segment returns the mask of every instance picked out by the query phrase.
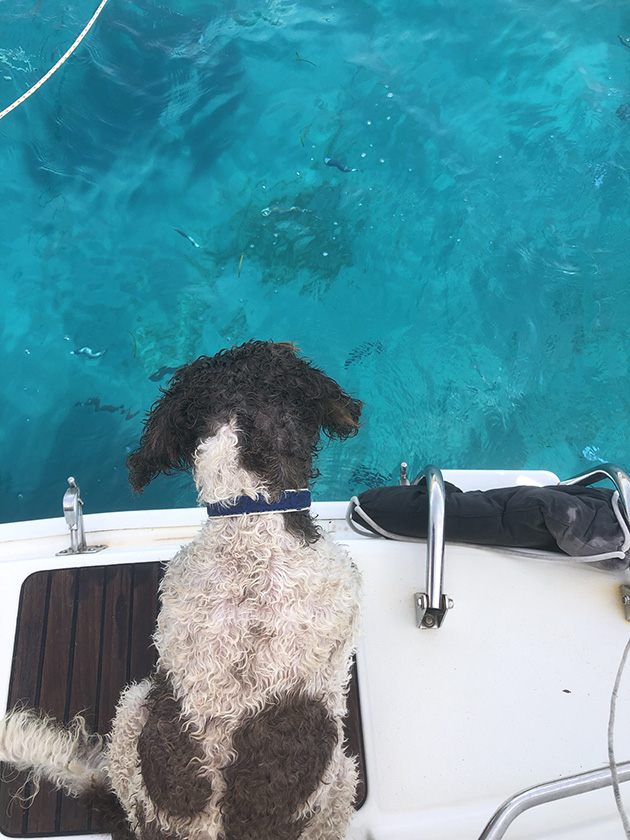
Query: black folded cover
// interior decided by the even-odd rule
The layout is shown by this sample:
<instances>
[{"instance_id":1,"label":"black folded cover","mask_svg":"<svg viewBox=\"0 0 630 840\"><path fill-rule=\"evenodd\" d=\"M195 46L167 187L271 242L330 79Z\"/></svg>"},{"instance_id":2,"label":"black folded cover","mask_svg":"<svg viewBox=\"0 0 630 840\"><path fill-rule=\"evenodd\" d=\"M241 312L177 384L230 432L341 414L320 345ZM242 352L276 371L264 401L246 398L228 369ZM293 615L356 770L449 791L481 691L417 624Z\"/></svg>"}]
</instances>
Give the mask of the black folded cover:
<instances>
[{"instance_id":1,"label":"black folded cover","mask_svg":"<svg viewBox=\"0 0 630 840\"><path fill-rule=\"evenodd\" d=\"M560 552L575 557L588 558L604 568L628 568L630 557L626 552L627 534L613 505L613 490L575 485L538 487L524 486L465 492L445 481L445 539L456 542ZM381 528L400 537L426 538L428 521L428 495L425 480L419 485L382 487L366 490L358 496L360 508ZM354 521L369 529L368 524L356 509L351 513ZM597 561L598 556L617 552L618 556Z\"/></svg>"}]
</instances>

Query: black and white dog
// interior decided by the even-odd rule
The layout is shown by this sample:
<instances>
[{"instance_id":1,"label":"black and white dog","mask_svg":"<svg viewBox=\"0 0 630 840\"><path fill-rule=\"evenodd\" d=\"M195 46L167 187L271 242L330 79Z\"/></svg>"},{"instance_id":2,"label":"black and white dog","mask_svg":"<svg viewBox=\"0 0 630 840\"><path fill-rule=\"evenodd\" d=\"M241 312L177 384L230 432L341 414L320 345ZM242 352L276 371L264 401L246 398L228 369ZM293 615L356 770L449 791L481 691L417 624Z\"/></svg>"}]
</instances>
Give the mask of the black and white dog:
<instances>
[{"instance_id":1,"label":"black and white dog","mask_svg":"<svg viewBox=\"0 0 630 840\"><path fill-rule=\"evenodd\" d=\"M356 777L355 761L344 753L342 728L351 659L359 626L360 577L348 554L318 530L309 512L309 484L316 474L313 464L321 433L341 439L357 433L362 404L298 354L293 344L254 341L180 367L148 415L138 449L128 457L131 485L140 492L157 474L192 468L200 500L208 506L209 518L198 536L169 562L161 586L161 607L154 639L159 656L155 674L123 691L109 737L90 736L80 716L64 727L30 710L13 710L0 723L0 760L29 771L35 784L44 777L73 795L111 799L121 813L113 836L153 840L338 840L344 836L352 814Z\"/></svg>"}]
</instances>

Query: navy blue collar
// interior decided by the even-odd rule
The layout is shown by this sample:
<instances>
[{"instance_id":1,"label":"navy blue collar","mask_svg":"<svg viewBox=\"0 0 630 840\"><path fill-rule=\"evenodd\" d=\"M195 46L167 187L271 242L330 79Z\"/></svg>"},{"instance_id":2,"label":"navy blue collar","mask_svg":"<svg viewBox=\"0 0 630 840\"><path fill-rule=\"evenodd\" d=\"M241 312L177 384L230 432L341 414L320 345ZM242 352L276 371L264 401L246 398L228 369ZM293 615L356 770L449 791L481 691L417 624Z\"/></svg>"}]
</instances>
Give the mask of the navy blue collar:
<instances>
[{"instance_id":1,"label":"navy blue collar","mask_svg":"<svg viewBox=\"0 0 630 840\"><path fill-rule=\"evenodd\" d=\"M233 500L225 500L206 504L208 517L226 517L244 514L255 514L271 512L280 512L299 511L308 509L311 504L311 494L308 489L292 490L284 491L278 500L269 502L261 495L255 498L247 496L240 496Z\"/></svg>"}]
</instances>

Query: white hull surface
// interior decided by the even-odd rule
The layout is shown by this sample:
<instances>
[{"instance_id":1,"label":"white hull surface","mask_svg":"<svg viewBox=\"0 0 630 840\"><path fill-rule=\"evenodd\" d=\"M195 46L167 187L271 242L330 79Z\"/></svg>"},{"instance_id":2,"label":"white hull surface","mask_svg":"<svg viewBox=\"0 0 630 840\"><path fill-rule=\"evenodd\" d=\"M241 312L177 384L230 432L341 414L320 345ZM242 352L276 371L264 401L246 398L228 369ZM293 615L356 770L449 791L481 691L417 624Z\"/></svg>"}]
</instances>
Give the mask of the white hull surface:
<instances>
[{"instance_id":1,"label":"white hull surface","mask_svg":"<svg viewBox=\"0 0 630 840\"><path fill-rule=\"evenodd\" d=\"M621 600L620 585L629 582L629 572L607 572L568 560L533 559L497 551L457 545L446 545L443 590L455 603L439 629L419 630L415 622L414 595L425 587L425 545L361 537L345 524L346 503L322 503L313 505L320 524L349 549L364 578L365 597L361 640L357 657L367 776L367 800L355 817L348 837L358 840L476 840L500 804L524 788L608 765L607 732L611 695L619 663L630 632ZM87 544L104 543L109 547L96 555L55 556L70 544L64 518L0 526L0 693L6 706L20 590L25 579L35 571L79 566L166 561L197 532L206 512L196 509L86 515L85 524ZM564 838L574 840L614 840L624 835L610 786L598 791L540 806L521 815L508 830L508 838ZM552 474L444 472L444 477L466 490L521 483L555 483ZM620 684L614 745L619 762L630 760L630 674Z\"/></svg>"}]
</instances>

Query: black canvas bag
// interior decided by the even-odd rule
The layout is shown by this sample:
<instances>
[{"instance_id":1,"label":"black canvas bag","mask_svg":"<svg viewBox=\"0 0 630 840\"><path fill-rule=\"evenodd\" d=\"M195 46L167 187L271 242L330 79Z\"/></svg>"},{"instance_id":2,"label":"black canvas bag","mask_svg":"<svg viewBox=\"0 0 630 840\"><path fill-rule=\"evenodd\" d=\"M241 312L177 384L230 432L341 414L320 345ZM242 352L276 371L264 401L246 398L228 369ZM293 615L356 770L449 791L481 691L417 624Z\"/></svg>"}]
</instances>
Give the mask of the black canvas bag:
<instances>
[{"instance_id":1,"label":"black canvas bag","mask_svg":"<svg viewBox=\"0 0 630 840\"><path fill-rule=\"evenodd\" d=\"M446 495L444 531L446 540L488 546L498 546L573 557L607 569L625 569L630 565L630 530L620 509L618 492L605 488L586 487L579 485L534 487L523 486L464 492L452 484L444 482ZM428 494L425 479L416 485L380 487L367 490L352 499L349 514L352 521L375 534L392 538L426 539L428 523Z\"/></svg>"}]
</instances>

